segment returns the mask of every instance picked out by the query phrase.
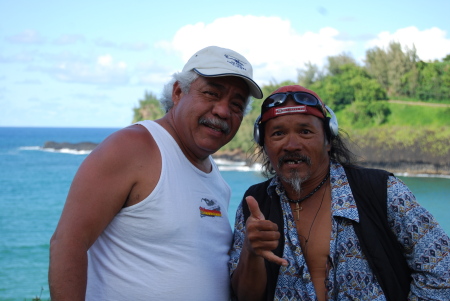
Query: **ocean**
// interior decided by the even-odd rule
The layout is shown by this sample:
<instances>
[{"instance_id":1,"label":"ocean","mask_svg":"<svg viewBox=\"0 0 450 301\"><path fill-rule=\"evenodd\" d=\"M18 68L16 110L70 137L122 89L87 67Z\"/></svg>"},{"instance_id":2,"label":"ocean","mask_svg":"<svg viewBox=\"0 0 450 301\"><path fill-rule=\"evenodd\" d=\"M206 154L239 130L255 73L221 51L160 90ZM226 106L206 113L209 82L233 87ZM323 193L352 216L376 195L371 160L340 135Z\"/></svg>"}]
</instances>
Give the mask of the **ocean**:
<instances>
[{"instance_id":1,"label":"ocean","mask_svg":"<svg viewBox=\"0 0 450 301\"><path fill-rule=\"evenodd\" d=\"M87 154L80 152L52 152L43 150L42 147L46 141L66 142L91 142L98 143L118 129L96 128L24 128L0 127L0 301L24 301L39 297L43 300L49 300L49 295L47 277L49 240L57 224L71 182L79 166ZM450 177L409 177L398 175L414 193L419 202L431 212L446 231L450 234ZM219 164L223 175L232 189L232 197L229 209L230 215L230 224L234 224L234 214L244 192L250 185L265 180L258 171L239 164L227 164Z\"/></svg>"}]
</instances>

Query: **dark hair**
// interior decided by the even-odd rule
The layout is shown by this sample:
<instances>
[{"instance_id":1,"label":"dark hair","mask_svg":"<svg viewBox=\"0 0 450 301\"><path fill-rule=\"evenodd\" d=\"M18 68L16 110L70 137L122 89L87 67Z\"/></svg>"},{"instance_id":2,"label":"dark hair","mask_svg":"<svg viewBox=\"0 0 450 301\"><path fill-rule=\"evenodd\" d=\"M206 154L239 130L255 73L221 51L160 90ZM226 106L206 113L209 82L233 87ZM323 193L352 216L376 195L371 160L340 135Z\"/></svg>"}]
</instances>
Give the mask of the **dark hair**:
<instances>
[{"instance_id":1,"label":"dark hair","mask_svg":"<svg viewBox=\"0 0 450 301\"><path fill-rule=\"evenodd\" d=\"M331 144L330 152L329 153L330 159L339 163L344 166L348 166L356 164L356 155L349 149L345 140L349 139L348 133L341 129L339 129L339 135L332 137L328 124L328 119L322 119L322 123L326 138ZM265 177L269 178L276 174L276 173L264 149L264 145L260 146L258 143L254 143L255 150L252 156L254 162L261 162L262 166L262 172ZM261 128L264 128L264 125L261 125Z\"/></svg>"}]
</instances>

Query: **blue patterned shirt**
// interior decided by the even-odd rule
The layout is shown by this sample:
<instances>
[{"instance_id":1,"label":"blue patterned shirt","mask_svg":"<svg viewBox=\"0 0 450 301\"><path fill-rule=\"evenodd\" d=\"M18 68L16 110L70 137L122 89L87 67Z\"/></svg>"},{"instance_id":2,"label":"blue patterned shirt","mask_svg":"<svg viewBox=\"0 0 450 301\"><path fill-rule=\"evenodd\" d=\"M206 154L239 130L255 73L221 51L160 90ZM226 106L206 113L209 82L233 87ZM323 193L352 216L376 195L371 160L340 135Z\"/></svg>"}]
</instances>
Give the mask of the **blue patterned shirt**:
<instances>
[{"instance_id":1,"label":"blue patterned shirt","mask_svg":"<svg viewBox=\"0 0 450 301\"><path fill-rule=\"evenodd\" d=\"M408 300L450 300L450 240L448 236L429 212L417 203L413 194L401 180L391 176L388 180L388 223L404 249L407 262L413 272L410 292ZM330 163L332 228L326 280L327 300L367 300L386 301L385 296L361 249L358 239L352 225L352 221L359 222L358 211L343 167L337 163ZM285 242L283 256L290 264L286 267L280 267L274 300L316 300L315 290L300 244L291 208L277 177L273 177L267 192L279 194L283 213ZM245 223L241 204L237 210L233 245L230 254L230 275L236 269L245 235Z\"/></svg>"}]
</instances>

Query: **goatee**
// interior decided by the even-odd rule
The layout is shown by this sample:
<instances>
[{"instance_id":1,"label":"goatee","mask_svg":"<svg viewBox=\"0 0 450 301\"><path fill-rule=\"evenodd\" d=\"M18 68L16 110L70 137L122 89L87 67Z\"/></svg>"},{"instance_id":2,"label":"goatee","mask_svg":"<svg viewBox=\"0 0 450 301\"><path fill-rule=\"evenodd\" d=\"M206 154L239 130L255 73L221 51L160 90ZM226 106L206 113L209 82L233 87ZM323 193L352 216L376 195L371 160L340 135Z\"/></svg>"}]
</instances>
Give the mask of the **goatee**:
<instances>
[{"instance_id":1,"label":"goatee","mask_svg":"<svg viewBox=\"0 0 450 301\"><path fill-rule=\"evenodd\" d=\"M279 175L282 181L291 186L296 194L300 195L301 191L301 184L310 178L309 172L305 177L301 177L298 169L290 169L288 176ZM311 159L307 156L301 154L297 152L293 153L287 154L279 158L278 167L280 169L282 165L287 164L288 161L298 161L305 162L309 166L311 166Z\"/></svg>"},{"instance_id":2,"label":"goatee","mask_svg":"<svg viewBox=\"0 0 450 301\"><path fill-rule=\"evenodd\" d=\"M299 195L301 194L301 187L302 183L309 179L309 175L304 176L306 177L301 177L299 171L295 169L291 169L288 176L281 175L280 177L283 182L291 186L295 193Z\"/></svg>"}]
</instances>

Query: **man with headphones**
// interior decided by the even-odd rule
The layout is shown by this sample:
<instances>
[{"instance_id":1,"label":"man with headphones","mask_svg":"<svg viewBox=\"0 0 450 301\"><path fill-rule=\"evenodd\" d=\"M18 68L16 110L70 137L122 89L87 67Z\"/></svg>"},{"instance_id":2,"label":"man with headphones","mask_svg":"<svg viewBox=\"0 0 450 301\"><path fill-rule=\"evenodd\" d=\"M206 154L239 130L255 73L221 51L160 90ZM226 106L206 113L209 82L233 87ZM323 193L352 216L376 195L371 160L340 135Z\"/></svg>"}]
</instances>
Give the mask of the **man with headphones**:
<instances>
[{"instance_id":1,"label":"man with headphones","mask_svg":"<svg viewBox=\"0 0 450 301\"><path fill-rule=\"evenodd\" d=\"M239 300L447 300L450 295L450 239L429 212L417 203L414 196L405 184L390 173L385 171L359 167L354 164L355 158L338 134L338 122L332 110L324 104L316 93L298 85L291 85L278 88L263 102L260 115L255 122L254 139L258 146L264 173L269 179L248 188L237 211L233 243L230 253L230 271L234 297Z\"/></svg>"}]
</instances>

